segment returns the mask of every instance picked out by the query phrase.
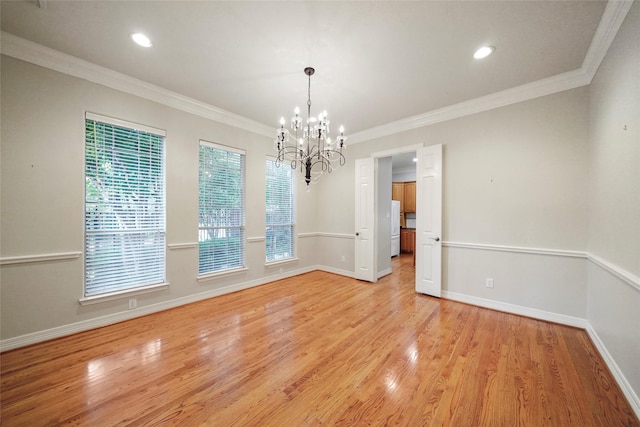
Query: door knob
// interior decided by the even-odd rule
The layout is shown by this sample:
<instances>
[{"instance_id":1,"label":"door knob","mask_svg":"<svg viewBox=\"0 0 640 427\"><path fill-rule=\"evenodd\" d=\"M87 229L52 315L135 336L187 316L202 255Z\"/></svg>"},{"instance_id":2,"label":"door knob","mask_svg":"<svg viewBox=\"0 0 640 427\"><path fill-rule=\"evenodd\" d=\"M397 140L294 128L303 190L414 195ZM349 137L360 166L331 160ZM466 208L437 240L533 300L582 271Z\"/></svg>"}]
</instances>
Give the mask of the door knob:
<instances>
[{"instance_id":1,"label":"door knob","mask_svg":"<svg viewBox=\"0 0 640 427\"><path fill-rule=\"evenodd\" d=\"M357 232L355 234L356 236L360 236L358 235L361 233Z\"/></svg>"},{"instance_id":2,"label":"door knob","mask_svg":"<svg viewBox=\"0 0 640 427\"><path fill-rule=\"evenodd\" d=\"M432 238L434 237L430 238L431 239L436 241L436 242L440 241L440 238L438 237Z\"/></svg>"}]
</instances>

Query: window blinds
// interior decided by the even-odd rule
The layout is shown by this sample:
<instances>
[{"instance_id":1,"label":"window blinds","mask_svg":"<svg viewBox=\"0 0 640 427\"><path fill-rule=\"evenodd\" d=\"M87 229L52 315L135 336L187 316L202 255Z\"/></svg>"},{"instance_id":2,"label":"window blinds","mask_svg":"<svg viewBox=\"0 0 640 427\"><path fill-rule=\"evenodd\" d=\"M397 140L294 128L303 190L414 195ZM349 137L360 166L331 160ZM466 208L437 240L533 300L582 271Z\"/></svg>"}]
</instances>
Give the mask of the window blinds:
<instances>
[{"instance_id":1,"label":"window blinds","mask_svg":"<svg viewBox=\"0 0 640 427\"><path fill-rule=\"evenodd\" d=\"M266 163L266 262L273 262L294 257L294 208L293 175L295 171L287 164L277 166L275 161L267 158Z\"/></svg>"},{"instance_id":2,"label":"window blinds","mask_svg":"<svg viewBox=\"0 0 640 427\"><path fill-rule=\"evenodd\" d=\"M233 149L201 141L199 159L199 275L244 267L244 162L245 156L243 151Z\"/></svg>"},{"instance_id":3,"label":"window blinds","mask_svg":"<svg viewBox=\"0 0 640 427\"><path fill-rule=\"evenodd\" d=\"M85 297L113 293L165 282L165 215L164 132L140 126L87 113L85 123Z\"/></svg>"}]
</instances>

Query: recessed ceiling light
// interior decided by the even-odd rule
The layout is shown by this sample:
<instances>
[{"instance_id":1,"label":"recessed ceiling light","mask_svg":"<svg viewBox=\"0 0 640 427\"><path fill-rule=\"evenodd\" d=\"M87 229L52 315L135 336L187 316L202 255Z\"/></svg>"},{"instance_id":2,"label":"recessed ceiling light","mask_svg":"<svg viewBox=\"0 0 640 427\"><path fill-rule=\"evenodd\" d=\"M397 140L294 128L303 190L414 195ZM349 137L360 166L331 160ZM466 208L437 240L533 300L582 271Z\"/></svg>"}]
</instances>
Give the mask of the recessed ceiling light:
<instances>
[{"instance_id":1,"label":"recessed ceiling light","mask_svg":"<svg viewBox=\"0 0 640 427\"><path fill-rule=\"evenodd\" d=\"M131 35L130 33L130 38L137 44L144 47L151 47L152 43L150 39L145 35L141 33L132 33Z\"/></svg>"},{"instance_id":2,"label":"recessed ceiling light","mask_svg":"<svg viewBox=\"0 0 640 427\"><path fill-rule=\"evenodd\" d=\"M412 162L417 162L418 158L417 160L417 156L416 158L411 159L414 161Z\"/></svg>"},{"instance_id":3,"label":"recessed ceiling light","mask_svg":"<svg viewBox=\"0 0 640 427\"><path fill-rule=\"evenodd\" d=\"M491 46L484 46L480 48L473 55L475 59L481 59L486 57L490 55L495 51L495 47Z\"/></svg>"}]
</instances>

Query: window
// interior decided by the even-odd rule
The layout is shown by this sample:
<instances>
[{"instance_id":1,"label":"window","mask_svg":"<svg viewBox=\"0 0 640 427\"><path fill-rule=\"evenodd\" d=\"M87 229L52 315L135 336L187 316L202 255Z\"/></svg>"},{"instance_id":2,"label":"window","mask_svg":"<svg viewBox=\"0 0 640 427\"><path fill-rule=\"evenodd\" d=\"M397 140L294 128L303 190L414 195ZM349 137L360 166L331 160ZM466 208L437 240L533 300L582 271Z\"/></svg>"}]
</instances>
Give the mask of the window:
<instances>
[{"instance_id":1,"label":"window","mask_svg":"<svg viewBox=\"0 0 640 427\"><path fill-rule=\"evenodd\" d=\"M199 275L244 267L244 151L200 141L199 168Z\"/></svg>"},{"instance_id":2,"label":"window","mask_svg":"<svg viewBox=\"0 0 640 427\"><path fill-rule=\"evenodd\" d=\"M163 131L87 113L85 125L85 297L98 296L137 289L165 283L165 194L164 151L165 135Z\"/></svg>"},{"instance_id":3,"label":"window","mask_svg":"<svg viewBox=\"0 0 640 427\"><path fill-rule=\"evenodd\" d=\"M295 171L287 164L277 166L275 160L267 159L266 164L266 262L271 262L285 260L294 257L294 233L295 229L294 218L294 185L293 176Z\"/></svg>"}]
</instances>

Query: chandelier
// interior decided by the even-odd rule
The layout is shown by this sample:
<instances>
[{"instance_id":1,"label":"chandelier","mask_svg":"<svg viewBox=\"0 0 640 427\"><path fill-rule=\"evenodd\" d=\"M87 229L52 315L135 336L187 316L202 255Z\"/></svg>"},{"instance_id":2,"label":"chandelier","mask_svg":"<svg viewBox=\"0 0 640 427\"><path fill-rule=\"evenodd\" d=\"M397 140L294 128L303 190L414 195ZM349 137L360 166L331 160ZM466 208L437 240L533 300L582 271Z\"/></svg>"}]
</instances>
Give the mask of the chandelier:
<instances>
[{"instance_id":1,"label":"chandelier","mask_svg":"<svg viewBox=\"0 0 640 427\"><path fill-rule=\"evenodd\" d=\"M294 111L295 116L291 118L290 130L285 128L285 120L283 116L280 120L280 126L276 131L275 149L278 153L276 161L277 166L283 163L289 163L292 169L300 168L300 172L304 173L305 181L308 186L314 178L325 172L329 173L333 170L332 162L337 162L342 167L345 163L343 152L345 145L344 127L340 125L339 134L333 142L329 136L329 122L326 111L322 112L317 118L311 116L311 97L310 93L311 77L315 71L313 67L308 67L303 70L308 77L307 121L304 127L298 106Z\"/></svg>"}]
</instances>

